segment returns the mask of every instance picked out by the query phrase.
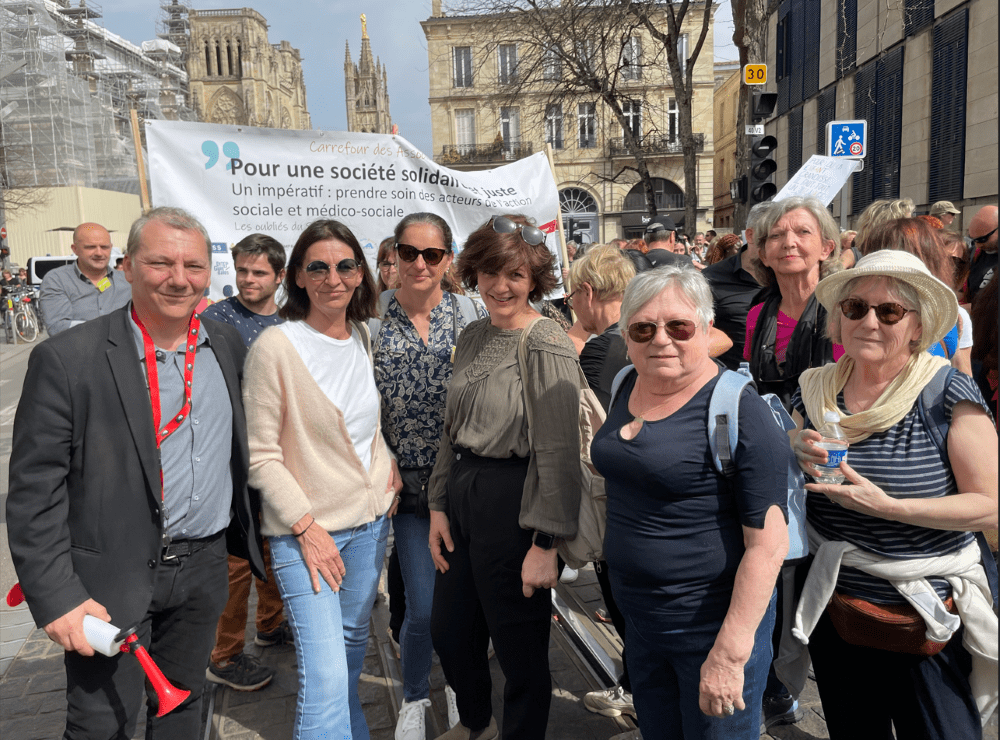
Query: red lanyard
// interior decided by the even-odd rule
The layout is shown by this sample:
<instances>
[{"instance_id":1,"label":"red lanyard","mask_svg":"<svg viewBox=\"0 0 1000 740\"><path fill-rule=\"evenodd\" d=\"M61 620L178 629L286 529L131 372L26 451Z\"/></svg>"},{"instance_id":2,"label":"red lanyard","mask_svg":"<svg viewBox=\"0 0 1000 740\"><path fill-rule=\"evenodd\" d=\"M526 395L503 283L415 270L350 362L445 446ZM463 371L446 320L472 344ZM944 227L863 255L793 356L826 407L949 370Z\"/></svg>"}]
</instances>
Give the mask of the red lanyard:
<instances>
[{"instance_id":1,"label":"red lanyard","mask_svg":"<svg viewBox=\"0 0 1000 740\"><path fill-rule=\"evenodd\" d=\"M161 430L160 425L161 419L160 396L156 355L156 348L150 335L137 315L133 307L130 314L142 333L148 389L149 389L157 449L176 430L190 413L192 401L193 374L200 323L200 317L193 312L190 321L184 359L184 405ZM161 466L160 476L161 480L161 502L163 498L163 474Z\"/></svg>"}]
</instances>

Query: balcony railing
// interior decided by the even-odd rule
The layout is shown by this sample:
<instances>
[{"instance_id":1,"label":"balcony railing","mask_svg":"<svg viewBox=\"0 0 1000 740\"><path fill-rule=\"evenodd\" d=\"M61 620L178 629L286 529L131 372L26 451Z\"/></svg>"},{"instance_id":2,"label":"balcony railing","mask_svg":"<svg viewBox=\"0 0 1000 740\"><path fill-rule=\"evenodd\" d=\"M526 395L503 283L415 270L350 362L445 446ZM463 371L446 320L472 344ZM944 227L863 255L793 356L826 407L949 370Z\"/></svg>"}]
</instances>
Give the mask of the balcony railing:
<instances>
[{"instance_id":1,"label":"balcony railing","mask_svg":"<svg viewBox=\"0 0 1000 740\"><path fill-rule=\"evenodd\" d=\"M533 144L529 142L522 142L515 144L504 144L499 141L491 144L471 145L444 145L441 154L437 161L439 164L452 165L508 162L518 160L534 153Z\"/></svg>"},{"instance_id":2,"label":"balcony railing","mask_svg":"<svg viewBox=\"0 0 1000 740\"><path fill-rule=\"evenodd\" d=\"M640 141L641 152L645 155L679 155L683 153L680 137L671 138L667 136L657 134L644 136ZM623 138L619 138L608 141L608 157L619 157L632 156ZM705 133L695 133L694 137L696 142L696 151L700 152L704 151Z\"/></svg>"}]
</instances>

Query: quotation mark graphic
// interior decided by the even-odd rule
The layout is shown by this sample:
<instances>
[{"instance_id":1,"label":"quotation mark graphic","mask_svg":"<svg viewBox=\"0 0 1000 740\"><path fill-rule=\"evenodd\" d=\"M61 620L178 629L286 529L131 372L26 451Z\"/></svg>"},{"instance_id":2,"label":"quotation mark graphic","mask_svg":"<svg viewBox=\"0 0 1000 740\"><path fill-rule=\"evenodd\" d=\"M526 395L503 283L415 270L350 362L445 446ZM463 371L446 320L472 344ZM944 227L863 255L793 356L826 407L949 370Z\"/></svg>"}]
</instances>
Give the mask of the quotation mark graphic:
<instances>
[{"instance_id":1,"label":"quotation mark graphic","mask_svg":"<svg viewBox=\"0 0 1000 740\"><path fill-rule=\"evenodd\" d=\"M208 140L203 142L201 149L202 153L208 158L205 165L206 170L212 168L219 160L219 148L217 143L213 141ZM223 155L230 159L239 158L240 154L239 148L237 144L233 142L227 142L223 144L222 151ZM227 171L231 169L232 163L227 161L226 166Z\"/></svg>"}]
</instances>

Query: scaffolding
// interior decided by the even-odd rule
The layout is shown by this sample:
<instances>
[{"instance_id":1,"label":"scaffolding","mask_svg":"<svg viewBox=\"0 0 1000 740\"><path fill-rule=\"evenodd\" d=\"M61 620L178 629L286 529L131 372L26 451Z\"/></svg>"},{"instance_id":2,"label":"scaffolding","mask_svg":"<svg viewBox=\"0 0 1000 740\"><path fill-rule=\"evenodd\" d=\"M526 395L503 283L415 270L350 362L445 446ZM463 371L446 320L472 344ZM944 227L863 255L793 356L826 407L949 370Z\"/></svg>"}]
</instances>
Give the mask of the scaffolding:
<instances>
[{"instance_id":1,"label":"scaffolding","mask_svg":"<svg viewBox=\"0 0 1000 740\"><path fill-rule=\"evenodd\" d=\"M100 26L101 8L94 2L70 0L0 0L0 177L4 188L82 186L133 193L139 192L129 111L136 110L140 119L196 119L188 103L188 80L186 70L186 4L173 0L161 6L166 19L159 24L161 37L137 46Z\"/></svg>"}]
</instances>

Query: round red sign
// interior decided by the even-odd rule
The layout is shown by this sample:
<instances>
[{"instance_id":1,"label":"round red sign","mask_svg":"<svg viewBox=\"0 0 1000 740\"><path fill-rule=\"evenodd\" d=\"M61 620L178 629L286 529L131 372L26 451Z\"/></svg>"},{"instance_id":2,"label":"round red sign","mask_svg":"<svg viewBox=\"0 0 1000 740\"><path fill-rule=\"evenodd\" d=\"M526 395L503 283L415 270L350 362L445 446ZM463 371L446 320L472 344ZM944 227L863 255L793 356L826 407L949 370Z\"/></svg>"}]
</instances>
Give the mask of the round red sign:
<instances>
[{"instance_id":1,"label":"round red sign","mask_svg":"<svg viewBox=\"0 0 1000 740\"><path fill-rule=\"evenodd\" d=\"M850 146L850 152L855 155L861 155L863 148L861 142L853 142Z\"/></svg>"}]
</instances>

